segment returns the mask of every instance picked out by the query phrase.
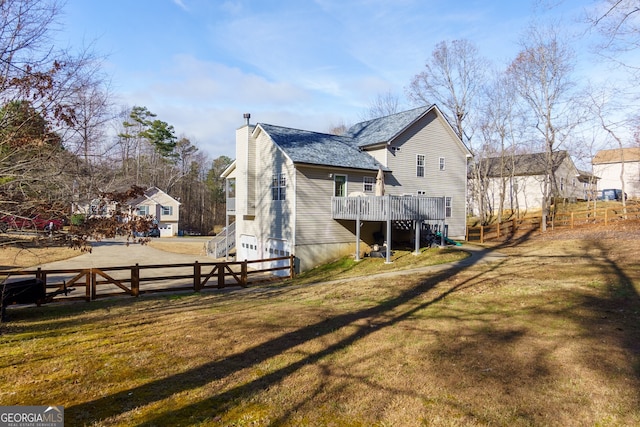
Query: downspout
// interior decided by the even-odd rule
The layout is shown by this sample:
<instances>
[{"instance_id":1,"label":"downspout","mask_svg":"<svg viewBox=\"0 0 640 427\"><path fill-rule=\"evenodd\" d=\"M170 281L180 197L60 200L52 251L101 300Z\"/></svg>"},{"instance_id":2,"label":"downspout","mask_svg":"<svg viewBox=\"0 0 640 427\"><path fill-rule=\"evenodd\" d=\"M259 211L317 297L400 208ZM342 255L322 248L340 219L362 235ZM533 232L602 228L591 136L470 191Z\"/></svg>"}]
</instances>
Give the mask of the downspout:
<instances>
[{"instance_id":1,"label":"downspout","mask_svg":"<svg viewBox=\"0 0 640 427\"><path fill-rule=\"evenodd\" d=\"M356 262L360 261L360 254L359 250L360 242L360 214L361 202L359 197L356 197L357 202L356 215L356 237L355 260Z\"/></svg>"}]
</instances>

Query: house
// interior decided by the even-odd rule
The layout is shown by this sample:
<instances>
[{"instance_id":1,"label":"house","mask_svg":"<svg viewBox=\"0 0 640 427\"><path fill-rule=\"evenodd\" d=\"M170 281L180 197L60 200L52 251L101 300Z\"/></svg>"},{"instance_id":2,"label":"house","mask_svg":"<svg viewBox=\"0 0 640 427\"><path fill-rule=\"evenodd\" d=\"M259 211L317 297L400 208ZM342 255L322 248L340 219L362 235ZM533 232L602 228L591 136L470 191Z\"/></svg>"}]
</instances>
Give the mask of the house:
<instances>
[{"instance_id":1,"label":"house","mask_svg":"<svg viewBox=\"0 0 640 427\"><path fill-rule=\"evenodd\" d=\"M160 232L160 237L170 237L178 235L179 210L180 202L175 199L156 187L151 187L144 191L143 195L127 203L133 215L142 216L146 216L150 215L154 217Z\"/></svg>"},{"instance_id":2,"label":"house","mask_svg":"<svg viewBox=\"0 0 640 427\"><path fill-rule=\"evenodd\" d=\"M478 165L479 173L469 175L470 185L475 192L483 195L486 209L491 213L496 213L500 208L500 199L504 210L516 211L537 210L541 209L544 193L547 153L535 153L531 154L509 155L498 157L492 157L481 160ZM553 178L549 183L553 197L569 201L585 200L594 198L597 178L590 173L578 170L567 151L557 151L552 153L552 164ZM475 200L471 208L475 216L480 213ZM481 178L483 184L481 188L476 182L478 174Z\"/></svg>"},{"instance_id":3,"label":"house","mask_svg":"<svg viewBox=\"0 0 640 427\"><path fill-rule=\"evenodd\" d=\"M597 152L592 161L594 174L600 176L599 189L622 189L621 174L624 166L624 190L627 194L629 198L640 198L640 147L603 150Z\"/></svg>"},{"instance_id":4,"label":"house","mask_svg":"<svg viewBox=\"0 0 640 427\"><path fill-rule=\"evenodd\" d=\"M356 124L345 135L339 136L266 124L251 125L246 113L247 123L236 131L236 159L222 175L236 195L227 201L227 217L236 219L227 229L235 228L236 257L240 260L266 259L295 254L301 272L354 251L357 258L376 244L391 246L395 241L413 239L416 246L420 241L420 233L428 225L448 233L449 238L462 239L465 235L465 205L467 160L470 154L437 107L432 105ZM389 262L389 249L385 254Z\"/></svg>"}]
</instances>

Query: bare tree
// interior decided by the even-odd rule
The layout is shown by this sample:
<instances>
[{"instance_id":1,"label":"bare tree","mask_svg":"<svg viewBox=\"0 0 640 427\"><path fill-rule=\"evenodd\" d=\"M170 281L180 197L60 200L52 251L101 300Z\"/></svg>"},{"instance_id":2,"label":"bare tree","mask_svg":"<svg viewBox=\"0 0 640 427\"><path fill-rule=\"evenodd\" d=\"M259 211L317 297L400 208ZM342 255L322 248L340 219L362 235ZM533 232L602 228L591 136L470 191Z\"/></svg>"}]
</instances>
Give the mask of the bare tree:
<instances>
[{"instance_id":1,"label":"bare tree","mask_svg":"<svg viewBox=\"0 0 640 427\"><path fill-rule=\"evenodd\" d=\"M554 177L554 153L565 142L580 119L578 104L574 89L576 85L572 77L575 61L573 52L560 36L553 26L531 25L521 43L521 50L509 66L507 72L514 83L517 92L528 108L528 116L535 132L542 142L546 156L542 203L542 219L541 230L547 231L547 217L550 213L553 195L557 193L557 184Z\"/></svg>"},{"instance_id":2,"label":"bare tree","mask_svg":"<svg viewBox=\"0 0 640 427\"><path fill-rule=\"evenodd\" d=\"M399 112L399 97L391 92L389 90L388 92L379 94L371 102L366 112L362 116L363 121L369 120L395 114Z\"/></svg>"},{"instance_id":3,"label":"bare tree","mask_svg":"<svg viewBox=\"0 0 640 427\"><path fill-rule=\"evenodd\" d=\"M480 113L479 125L480 133L479 137L482 142L482 157L492 156L499 159L497 170L492 170L492 178L499 182L499 188L497 214L497 221L501 223L507 195L509 195L509 207L512 214L519 215L519 209L517 193L518 189L515 180L514 155L521 136L522 122L514 86L508 75L496 73L497 77L489 84L485 88L483 95L484 103L480 108ZM487 190L484 185L476 186L480 193L473 196L480 204L484 199L484 194ZM481 183L488 181L486 168L479 166L478 177ZM490 165L487 161L486 166Z\"/></svg>"},{"instance_id":4,"label":"bare tree","mask_svg":"<svg viewBox=\"0 0 640 427\"><path fill-rule=\"evenodd\" d=\"M614 90L608 91L604 88L597 91L591 89L588 94L588 108L593 117L598 123L600 127L606 134L609 139L613 141L619 150L620 158L620 180L622 193L626 195L626 189L624 148L634 145L634 136L635 124L638 119L638 115L629 115L625 114L625 106L621 105L616 101L623 98ZM626 199L623 195L622 201L623 209L626 215Z\"/></svg>"},{"instance_id":5,"label":"bare tree","mask_svg":"<svg viewBox=\"0 0 640 427\"><path fill-rule=\"evenodd\" d=\"M76 113L71 99L75 85L84 73L91 55L86 50L75 56L54 47L50 35L61 11L59 2L55 0L6 0L0 2L0 126L2 130L0 144L0 211L14 213L25 210L62 212L62 206L67 206L66 181L69 177L64 168L64 159L70 159L63 149L65 131L76 123Z\"/></svg>"},{"instance_id":6,"label":"bare tree","mask_svg":"<svg viewBox=\"0 0 640 427\"><path fill-rule=\"evenodd\" d=\"M599 47L603 49L618 54L634 50L640 48L640 4L635 0L602 0L597 2L595 7L591 9L587 16L587 22L601 34L604 38L604 42ZM638 69L637 65L633 67Z\"/></svg>"},{"instance_id":7,"label":"bare tree","mask_svg":"<svg viewBox=\"0 0 640 427\"><path fill-rule=\"evenodd\" d=\"M349 128L349 126L343 121L341 121L337 123L332 123L329 127L328 133L334 135L339 135L337 136L343 135L346 133Z\"/></svg>"},{"instance_id":8,"label":"bare tree","mask_svg":"<svg viewBox=\"0 0 640 427\"><path fill-rule=\"evenodd\" d=\"M485 71L487 67L487 60L480 56L477 48L472 42L463 39L450 42L443 41L438 44L432 53L431 59L425 64L425 70L415 76L407 90L408 97L415 102L425 105L437 103L453 126L459 137L466 143L471 139L471 126L467 127L466 124L474 110L485 79Z\"/></svg>"}]
</instances>

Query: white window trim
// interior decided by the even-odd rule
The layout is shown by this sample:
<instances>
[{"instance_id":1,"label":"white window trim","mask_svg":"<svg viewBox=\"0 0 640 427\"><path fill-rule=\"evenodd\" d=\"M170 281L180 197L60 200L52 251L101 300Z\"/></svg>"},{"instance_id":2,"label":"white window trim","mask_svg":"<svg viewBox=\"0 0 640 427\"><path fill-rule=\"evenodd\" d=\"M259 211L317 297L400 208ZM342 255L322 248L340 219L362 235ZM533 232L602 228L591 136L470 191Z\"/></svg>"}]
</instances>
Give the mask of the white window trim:
<instances>
[{"instance_id":1,"label":"white window trim","mask_svg":"<svg viewBox=\"0 0 640 427\"><path fill-rule=\"evenodd\" d=\"M421 177L419 178L425 177L426 169L425 171L426 157L424 154L416 154L416 177ZM420 173L420 167L422 171L421 175Z\"/></svg>"},{"instance_id":2,"label":"white window trim","mask_svg":"<svg viewBox=\"0 0 640 427\"><path fill-rule=\"evenodd\" d=\"M375 177L365 176L363 178L363 192L369 193L374 192L375 188ZM367 186L370 186L370 189L367 189Z\"/></svg>"},{"instance_id":3,"label":"white window trim","mask_svg":"<svg viewBox=\"0 0 640 427\"><path fill-rule=\"evenodd\" d=\"M285 173L277 173L272 175L271 191L272 201L286 201L287 178Z\"/></svg>"}]
</instances>

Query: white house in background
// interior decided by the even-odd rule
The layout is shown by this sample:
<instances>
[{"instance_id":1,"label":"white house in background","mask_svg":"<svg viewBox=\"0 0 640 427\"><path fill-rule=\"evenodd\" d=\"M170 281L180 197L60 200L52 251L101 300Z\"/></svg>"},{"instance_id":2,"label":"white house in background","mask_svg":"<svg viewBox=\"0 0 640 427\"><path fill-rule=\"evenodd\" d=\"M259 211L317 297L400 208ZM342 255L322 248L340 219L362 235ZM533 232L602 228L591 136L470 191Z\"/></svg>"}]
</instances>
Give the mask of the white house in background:
<instances>
[{"instance_id":1,"label":"white house in background","mask_svg":"<svg viewBox=\"0 0 640 427\"><path fill-rule=\"evenodd\" d=\"M170 237L178 235L179 210L180 202L175 199L156 187L151 187L145 191L143 195L129 202L128 203L133 214L137 216L145 216L149 215L153 216L157 222L160 233L160 237Z\"/></svg>"},{"instance_id":2,"label":"white house in background","mask_svg":"<svg viewBox=\"0 0 640 427\"><path fill-rule=\"evenodd\" d=\"M622 189L621 174L624 164L624 173L625 191L629 198L640 198L640 147L633 147L630 148L603 150L597 152L592 161L594 174L600 176L599 189Z\"/></svg>"},{"instance_id":3,"label":"white house in background","mask_svg":"<svg viewBox=\"0 0 640 427\"><path fill-rule=\"evenodd\" d=\"M518 210L523 211L541 209L544 192L544 184L546 173L546 153L532 153L534 154L511 155L484 159L479 163L480 173L484 180L485 200L490 211L496 213L500 206L500 199L504 196L503 209L508 210ZM551 193L555 197L570 201L585 200L595 192L597 178L587 172L579 171L567 151L558 151L553 153L553 176ZM475 177L470 174L470 185L476 186ZM473 206L473 214L478 214L478 206Z\"/></svg>"},{"instance_id":4,"label":"white house in background","mask_svg":"<svg viewBox=\"0 0 640 427\"><path fill-rule=\"evenodd\" d=\"M222 175L235 191L235 200L227 200L227 218L235 217L235 236L237 259L255 260L295 254L302 271L350 253L366 253L375 244L386 242L393 248L397 241L420 242L419 233L429 226L447 231L450 238L463 239L465 235L466 168L469 152L437 107L433 106L419 108L356 124L345 135L339 136L264 124L251 125L246 114L247 123L236 131L236 159ZM384 173L385 196L375 196L376 179L379 169Z\"/></svg>"}]
</instances>

